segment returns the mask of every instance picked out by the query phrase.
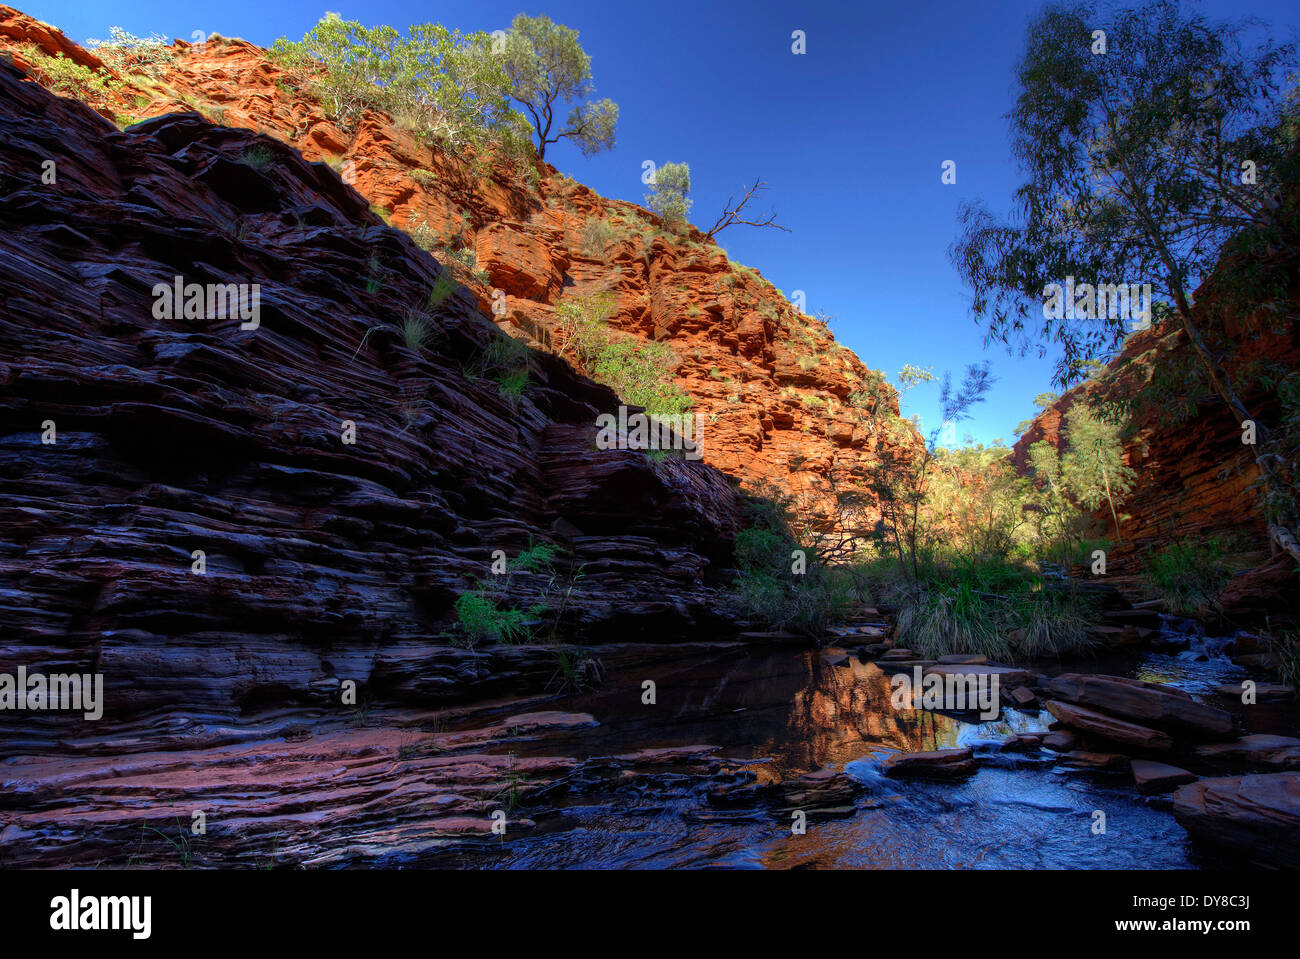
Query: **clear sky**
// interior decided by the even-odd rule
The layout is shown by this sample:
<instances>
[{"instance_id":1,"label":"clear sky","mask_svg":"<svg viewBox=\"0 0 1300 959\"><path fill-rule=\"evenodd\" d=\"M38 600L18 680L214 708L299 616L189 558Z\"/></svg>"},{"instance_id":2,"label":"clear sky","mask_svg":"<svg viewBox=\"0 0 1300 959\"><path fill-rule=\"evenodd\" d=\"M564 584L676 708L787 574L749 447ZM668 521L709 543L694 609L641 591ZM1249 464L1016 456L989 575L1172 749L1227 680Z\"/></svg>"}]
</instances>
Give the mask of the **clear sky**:
<instances>
[{"instance_id":1,"label":"clear sky","mask_svg":"<svg viewBox=\"0 0 1300 959\"><path fill-rule=\"evenodd\" d=\"M961 283L946 257L961 201L980 197L1003 211L1020 179L1011 159L1007 122L1025 27L1042 0L914 0L910 2L729 0L633 3L628 0L531 0L521 12L543 14L578 31L592 61L597 94L621 105L617 147L591 159L564 143L548 148L548 161L605 196L643 203L642 161L688 161L692 171L693 220L707 229L727 198L760 174L771 186L764 198L793 233L733 227L720 237L731 258L757 269L788 295L803 289L809 313L826 310L837 338L891 378L906 362L955 372L988 357L998 381L988 399L959 430L982 442L1014 441L1013 427L1036 412L1031 399L1050 387L1052 358L1010 356L999 346L984 347ZM164 0L7 0L79 41L106 35L113 24L135 34L190 38L196 29L268 45L282 34L298 40L328 9L369 25L438 22L464 31L504 29L523 0L456 2L440 0L230 0L201 6ZM1300 19L1296 0L1202 0L1193 5L1215 19L1255 15L1290 32ZM937 425L937 386L930 384L906 394L904 415L920 414L928 430ZM943 161L956 161L956 185L941 184ZM791 53L794 30L806 32L806 55Z\"/></svg>"}]
</instances>

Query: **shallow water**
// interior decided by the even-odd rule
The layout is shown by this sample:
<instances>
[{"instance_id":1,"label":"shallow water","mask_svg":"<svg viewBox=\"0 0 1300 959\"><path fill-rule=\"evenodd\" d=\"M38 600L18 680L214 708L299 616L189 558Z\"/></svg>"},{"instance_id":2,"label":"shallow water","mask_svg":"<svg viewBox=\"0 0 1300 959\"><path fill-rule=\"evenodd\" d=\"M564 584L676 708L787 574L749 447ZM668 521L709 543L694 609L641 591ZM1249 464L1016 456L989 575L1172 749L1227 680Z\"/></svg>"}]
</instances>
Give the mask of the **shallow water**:
<instances>
[{"instance_id":1,"label":"shallow water","mask_svg":"<svg viewBox=\"0 0 1300 959\"><path fill-rule=\"evenodd\" d=\"M712 745L717 759L737 761L766 783L829 767L844 771L863 785L851 809L823 819L810 812L806 835L792 835L789 819L770 807L714 808L696 774L667 769L648 786L643 780L546 796L535 813L527 799L519 813L535 818L536 830L519 837L460 844L432 864L492 868L1117 868L1172 869L1222 865L1223 860L1193 844L1171 815L1169 798L1139 796L1128 774L1065 769L1046 750L1030 756L1000 751L1000 743L1016 732L1046 730L1051 715L1006 710L989 723L933 712L892 709L888 673L855 659L835 665L835 651L747 650L721 652L610 678L598 691L557 702L551 708L590 713L599 725L513 741L508 750L518 756L565 755L592 762L644 749ZM1067 667L1169 683L1223 707L1213 688L1246 676L1221 653L1225 640L1196 636L1187 652L1152 652ZM963 783L887 780L879 764L893 750L944 748L971 745L980 760L980 770ZM641 702L645 680L656 683L656 704ZM1098 812L1105 815L1105 833L1094 830Z\"/></svg>"}]
</instances>

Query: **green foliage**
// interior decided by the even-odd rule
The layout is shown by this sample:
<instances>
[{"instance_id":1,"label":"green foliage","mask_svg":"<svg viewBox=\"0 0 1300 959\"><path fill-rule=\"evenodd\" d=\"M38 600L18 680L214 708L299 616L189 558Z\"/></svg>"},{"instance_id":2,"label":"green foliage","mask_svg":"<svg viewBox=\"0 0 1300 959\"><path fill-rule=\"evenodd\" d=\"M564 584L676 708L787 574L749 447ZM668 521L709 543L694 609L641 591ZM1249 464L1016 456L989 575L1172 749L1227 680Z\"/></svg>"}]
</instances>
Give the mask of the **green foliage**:
<instances>
[{"instance_id":1,"label":"green foliage","mask_svg":"<svg viewBox=\"0 0 1300 959\"><path fill-rule=\"evenodd\" d=\"M527 635L525 624L525 614L522 610L510 608L501 609L493 598L481 591L464 592L456 599L455 608L459 626L466 645L473 646L482 641L513 643Z\"/></svg>"},{"instance_id":2,"label":"green foliage","mask_svg":"<svg viewBox=\"0 0 1300 959\"><path fill-rule=\"evenodd\" d=\"M84 66L65 57L60 53L51 57L33 46L23 48L23 57L30 65L38 81L52 92L62 95L68 95L94 106L103 105L109 94L121 87L121 82L113 79L107 69Z\"/></svg>"},{"instance_id":3,"label":"green foliage","mask_svg":"<svg viewBox=\"0 0 1300 959\"><path fill-rule=\"evenodd\" d=\"M735 554L739 573L733 586L732 598L742 611L753 620L772 629L790 629L815 637L823 635L827 627L844 616L852 597L851 585L847 576L823 563L814 551L800 547L789 530L788 519L781 504L770 500L760 504L765 513L755 525L741 531L736 537Z\"/></svg>"},{"instance_id":4,"label":"green foliage","mask_svg":"<svg viewBox=\"0 0 1300 959\"><path fill-rule=\"evenodd\" d=\"M1185 538L1145 554L1142 560L1144 580L1163 599L1167 612L1192 616L1200 616L1218 609L1217 597L1234 572L1227 560L1228 545L1222 537L1211 536L1203 539Z\"/></svg>"},{"instance_id":5,"label":"green foliage","mask_svg":"<svg viewBox=\"0 0 1300 959\"><path fill-rule=\"evenodd\" d=\"M1283 194L1282 184L1294 179L1293 118L1279 91L1296 66L1295 44L1261 41L1252 48L1247 23L1215 24L1173 0L1153 0L1100 15L1091 3L1047 5L1030 24L1018 76L1020 91L1011 119L1014 153L1026 175L1017 195L1018 219L1002 223L978 203L962 207L961 236L949 253L974 294L973 311L987 323L989 339L1029 347L1048 340L1060 346L1057 380L1062 386L1088 373L1086 362L1114 351L1128 331L1128 318L1115 313L1088 319L1043 317L1044 287L1071 277L1091 283L1153 282L1155 293L1173 304L1182 323L1191 323L1189 292L1215 268L1224 244L1242 232L1269 231L1273 212L1263 198ZM1106 52L1094 52L1092 31L1105 23ZM1243 182L1243 161L1254 163L1258 182Z\"/></svg>"},{"instance_id":6,"label":"green foliage","mask_svg":"<svg viewBox=\"0 0 1300 959\"><path fill-rule=\"evenodd\" d=\"M605 250L617 235L617 231L608 221L597 218L589 219L583 229L581 239L581 249L584 255L594 259L603 257Z\"/></svg>"},{"instance_id":7,"label":"green foliage","mask_svg":"<svg viewBox=\"0 0 1300 959\"><path fill-rule=\"evenodd\" d=\"M344 21L336 14L327 14L299 42L279 38L268 54L319 97L328 114L344 125L352 125L368 110L384 110L400 123L454 152L494 146L508 156L517 156L521 126L527 121L509 107L509 81L502 60L492 53L490 39L484 32L464 35L435 23L410 26L405 37L391 26L365 27L356 21Z\"/></svg>"},{"instance_id":8,"label":"green foliage","mask_svg":"<svg viewBox=\"0 0 1300 959\"><path fill-rule=\"evenodd\" d=\"M1087 597L1070 582L1049 580L1027 563L985 558L972 562L966 557L946 557L941 549L923 555L916 584L894 557L863 561L856 572L878 599L898 606L898 643L928 659L951 653L982 654L995 661L1008 662L1076 655L1092 648L1086 629L1095 610Z\"/></svg>"},{"instance_id":9,"label":"green foliage","mask_svg":"<svg viewBox=\"0 0 1300 959\"><path fill-rule=\"evenodd\" d=\"M686 224L692 201L688 196L691 188L689 166L685 163L665 163L656 169L652 183L652 192L645 196L646 205L662 218L674 230Z\"/></svg>"},{"instance_id":10,"label":"green foliage","mask_svg":"<svg viewBox=\"0 0 1300 959\"><path fill-rule=\"evenodd\" d=\"M145 38L137 37L117 26L111 26L109 40L87 40L86 47L93 52L111 69L119 74L137 72L156 78L161 74L163 66L175 60L176 52L166 38L158 34Z\"/></svg>"},{"instance_id":11,"label":"green foliage","mask_svg":"<svg viewBox=\"0 0 1300 959\"><path fill-rule=\"evenodd\" d=\"M1118 424L1103 419L1084 403L1075 403L1066 414L1065 435L1067 448L1059 463L1063 480L1074 500L1093 511L1104 503L1108 505L1114 522L1116 535L1120 534L1119 518L1115 507L1133 488L1136 478L1134 471L1123 462L1123 448Z\"/></svg>"},{"instance_id":12,"label":"green foliage","mask_svg":"<svg viewBox=\"0 0 1300 959\"><path fill-rule=\"evenodd\" d=\"M253 145L243 150L239 162L255 170L261 170L268 166L274 158L273 152L263 145Z\"/></svg>"},{"instance_id":13,"label":"green foliage","mask_svg":"<svg viewBox=\"0 0 1300 959\"><path fill-rule=\"evenodd\" d=\"M589 96L593 88L589 57L581 47L577 31L555 23L545 16L529 17L521 13L515 17L502 45L501 60L508 83L509 95L520 103L532 124L537 158L543 160L547 146L563 139L572 139L586 156L613 148L618 115L618 106L609 99L580 103L572 107L566 124L556 131L556 108L564 102Z\"/></svg>"},{"instance_id":14,"label":"green foliage","mask_svg":"<svg viewBox=\"0 0 1300 959\"><path fill-rule=\"evenodd\" d=\"M673 382L673 372L680 361L667 343L643 341L636 337L610 329L607 322L614 302L607 294L588 297L565 297L555 306L560 336L559 355L570 358L587 376L612 388L624 402L644 408L650 414L681 415L693 407L694 400Z\"/></svg>"}]
</instances>

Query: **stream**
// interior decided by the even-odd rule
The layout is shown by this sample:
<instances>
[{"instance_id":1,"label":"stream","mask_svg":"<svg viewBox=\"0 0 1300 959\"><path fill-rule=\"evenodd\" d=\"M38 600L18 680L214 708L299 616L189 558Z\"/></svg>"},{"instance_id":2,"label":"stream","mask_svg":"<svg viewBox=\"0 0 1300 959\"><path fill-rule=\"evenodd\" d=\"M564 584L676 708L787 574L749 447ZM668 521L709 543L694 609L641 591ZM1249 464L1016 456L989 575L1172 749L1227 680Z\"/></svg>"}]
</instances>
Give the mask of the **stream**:
<instances>
[{"instance_id":1,"label":"stream","mask_svg":"<svg viewBox=\"0 0 1300 959\"><path fill-rule=\"evenodd\" d=\"M610 677L594 692L568 697L547 707L592 715L597 725L513 740L507 750L517 756L566 755L586 760L593 766L634 751L713 746L715 758L741 765L761 783L779 781L829 766L860 783L851 806L809 816L805 835L792 834L789 814L760 805L718 808L692 773L666 769L649 783L629 775L626 787L606 777L596 789L569 788L523 799L519 815L532 817L536 828L510 838L458 842L427 865L469 868L1205 868L1231 864L1191 841L1172 816L1169 796L1141 797L1128 773L1068 768L1048 749L1028 754L1003 751L1002 743L1015 733L1047 730L1049 713L1007 709L991 721L891 707L888 673L841 650L758 650L725 650ZM1034 664L1041 673L1085 671L1128 676L1180 687L1199 699L1232 709L1214 688L1247 676L1223 654L1229 638L1206 638L1190 623L1168 619L1161 631L1164 651L1144 651L1067 664ZM893 750L928 750L970 745L979 761L978 772L961 782L886 779L880 762ZM641 702L646 679L655 682L656 703ZM1105 833L1093 830L1097 811L1105 814ZM1266 711L1253 714L1252 725L1266 719Z\"/></svg>"}]
</instances>

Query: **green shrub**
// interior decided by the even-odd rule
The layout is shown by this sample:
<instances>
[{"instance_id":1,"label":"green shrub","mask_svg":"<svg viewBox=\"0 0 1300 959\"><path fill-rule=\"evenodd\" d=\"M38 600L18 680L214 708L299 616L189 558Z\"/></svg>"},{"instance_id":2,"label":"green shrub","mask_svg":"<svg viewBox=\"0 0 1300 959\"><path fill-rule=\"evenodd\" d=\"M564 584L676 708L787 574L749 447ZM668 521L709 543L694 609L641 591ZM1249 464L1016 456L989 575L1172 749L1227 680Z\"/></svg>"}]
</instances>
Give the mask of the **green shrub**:
<instances>
[{"instance_id":1,"label":"green shrub","mask_svg":"<svg viewBox=\"0 0 1300 959\"><path fill-rule=\"evenodd\" d=\"M1164 602L1166 610L1171 613L1192 616L1203 615L1218 608L1217 597L1232 575L1233 570L1225 560L1227 545L1221 537L1213 536L1201 540L1183 539L1147 553L1142 561L1144 579Z\"/></svg>"},{"instance_id":2,"label":"green shrub","mask_svg":"<svg viewBox=\"0 0 1300 959\"><path fill-rule=\"evenodd\" d=\"M594 218L587 222L583 229L581 239L581 249L584 255L594 259L602 257L606 248L616 235L614 228L605 220Z\"/></svg>"},{"instance_id":3,"label":"green shrub","mask_svg":"<svg viewBox=\"0 0 1300 959\"><path fill-rule=\"evenodd\" d=\"M92 106L101 106L106 103L108 95L122 86L121 82L113 79L105 67L93 68L79 64L65 57L60 53L52 57L33 46L23 48L22 56L30 65L37 80L53 93L70 96L83 101Z\"/></svg>"},{"instance_id":4,"label":"green shrub","mask_svg":"<svg viewBox=\"0 0 1300 959\"><path fill-rule=\"evenodd\" d=\"M645 408L649 414L683 414L694 406L693 398L673 382L673 372L679 362L669 344L643 341L636 337L610 329L606 323L614 302L611 297L598 295L593 297L566 297L557 304L556 313L560 336L559 355L569 357L591 378L612 388L625 403Z\"/></svg>"},{"instance_id":5,"label":"green shrub","mask_svg":"<svg viewBox=\"0 0 1300 959\"><path fill-rule=\"evenodd\" d=\"M496 601L481 591L461 593L455 604L460 632L465 645L472 646L481 641L512 643L528 635L524 611L511 608L503 609L498 607Z\"/></svg>"},{"instance_id":6,"label":"green shrub","mask_svg":"<svg viewBox=\"0 0 1300 959\"><path fill-rule=\"evenodd\" d=\"M367 110L384 110L400 124L454 152L490 146L517 160L527 143L528 120L508 106L509 83L502 58L491 53L491 38L483 33L464 35L435 23L410 26L405 36L390 26L367 28L328 12L298 43L280 37L268 55L320 98L328 115L345 126L354 125Z\"/></svg>"},{"instance_id":7,"label":"green shrub","mask_svg":"<svg viewBox=\"0 0 1300 959\"><path fill-rule=\"evenodd\" d=\"M145 38L137 37L117 26L111 26L109 40L87 40L86 47L92 51L110 68L118 73L140 72L155 78L161 74L161 67L175 60L176 52L166 38L158 34Z\"/></svg>"}]
</instances>

